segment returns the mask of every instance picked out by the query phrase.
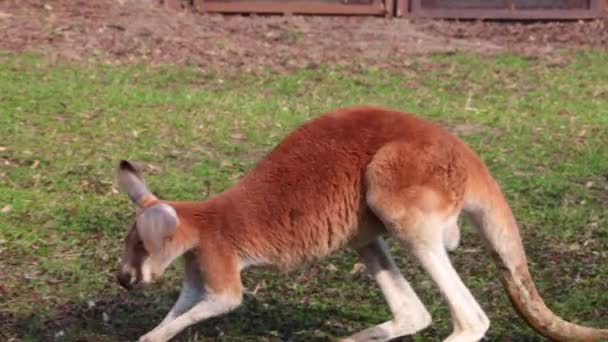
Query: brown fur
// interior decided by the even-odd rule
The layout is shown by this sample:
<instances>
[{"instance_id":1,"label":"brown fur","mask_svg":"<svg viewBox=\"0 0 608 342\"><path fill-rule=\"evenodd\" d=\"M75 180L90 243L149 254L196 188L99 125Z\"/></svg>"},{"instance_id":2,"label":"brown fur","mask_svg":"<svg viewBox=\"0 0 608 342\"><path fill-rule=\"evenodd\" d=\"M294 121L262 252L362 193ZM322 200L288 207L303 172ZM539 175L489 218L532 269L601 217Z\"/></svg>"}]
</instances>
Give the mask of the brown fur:
<instances>
[{"instance_id":1,"label":"brown fur","mask_svg":"<svg viewBox=\"0 0 608 342\"><path fill-rule=\"evenodd\" d=\"M465 170L457 161L449 160L455 164L439 165L420 163L425 169L416 169L417 162L413 157L439 161L448 154L441 145L450 146L458 142L448 134L432 134L439 128L414 117L395 112L372 110L368 108L354 108L323 116L304 125L289 136L263 160L237 185L211 202L216 214L229 213L230 217L220 223L222 237L243 257L266 258L274 265L287 269L305 262L326 256L347 245L364 227L360 227L359 220L377 220L365 203L365 175L367 167L378 150L390 143L402 140L412 141L407 154L392 160L387 155L386 168L403 172L403 177L378 177L380 181L407 181L411 184L393 184L395 195L413 184L436 189L439 196L447 195L451 204L455 200L463 200ZM402 168L401 161L409 164L412 168ZM183 212L178 204L174 204L178 212ZM394 203L408 201L402 197Z\"/></svg>"},{"instance_id":2,"label":"brown fur","mask_svg":"<svg viewBox=\"0 0 608 342\"><path fill-rule=\"evenodd\" d=\"M608 336L608 332L573 325L556 317L544 306L529 276L525 255L516 224L498 186L491 177L482 161L462 142L438 126L409 114L372 107L353 107L329 113L304 124L289 135L236 185L211 199L199 202L165 202L177 211L179 223L166 248L169 252L157 268L162 271L162 263L190 250L196 256L206 292L241 298L240 270L246 264L273 266L285 270L325 257L348 245L358 248L367 245L378 236L389 234L398 238L416 255L424 259L425 248L435 247L434 231L439 228L423 222L447 222L458 215L463 208L472 216L505 272L505 285L515 306L525 319L540 333L559 340L579 339L592 341ZM142 211L158 202L155 198L133 199L144 204ZM458 230L453 223L447 235L458 239ZM470 328L455 321L455 334ZM126 255L124 265L132 263ZM127 250L134 247L127 242Z\"/></svg>"}]
</instances>

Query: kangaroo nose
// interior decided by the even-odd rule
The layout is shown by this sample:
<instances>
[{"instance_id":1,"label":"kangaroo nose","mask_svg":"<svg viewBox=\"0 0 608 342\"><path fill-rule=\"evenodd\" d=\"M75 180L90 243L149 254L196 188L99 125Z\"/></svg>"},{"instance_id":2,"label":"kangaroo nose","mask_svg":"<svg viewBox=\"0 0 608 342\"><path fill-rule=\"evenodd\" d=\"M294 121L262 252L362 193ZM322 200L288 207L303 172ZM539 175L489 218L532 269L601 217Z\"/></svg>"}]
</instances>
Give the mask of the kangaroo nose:
<instances>
[{"instance_id":1,"label":"kangaroo nose","mask_svg":"<svg viewBox=\"0 0 608 342\"><path fill-rule=\"evenodd\" d=\"M131 274L127 272L122 272L118 274L117 279L119 284L126 289L129 290L132 288L131 281Z\"/></svg>"}]
</instances>

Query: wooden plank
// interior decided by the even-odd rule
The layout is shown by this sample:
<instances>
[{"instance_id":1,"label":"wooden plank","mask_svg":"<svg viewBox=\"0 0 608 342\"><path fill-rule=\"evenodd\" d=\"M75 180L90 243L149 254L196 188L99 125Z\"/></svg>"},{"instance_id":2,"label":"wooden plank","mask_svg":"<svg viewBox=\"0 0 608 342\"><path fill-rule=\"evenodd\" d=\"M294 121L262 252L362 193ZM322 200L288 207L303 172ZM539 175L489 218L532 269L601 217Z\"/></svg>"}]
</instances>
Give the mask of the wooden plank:
<instances>
[{"instance_id":1,"label":"wooden plank","mask_svg":"<svg viewBox=\"0 0 608 342\"><path fill-rule=\"evenodd\" d=\"M422 6L421 2L425 0L410 0L410 6L411 16L421 18L442 18L465 19L519 19L532 20L536 19L540 20L555 19L590 19L602 17L604 14L599 0L588 0L588 8L582 9L519 9L515 8L495 9L479 8L481 9L469 8L436 8L430 9Z\"/></svg>"},{"instance_id":2,"label":"wooden plank","mask_svg":"<svg viewBox=\"0 0 608 342\"><path fill-rule=\"evenodd\" d=\"M391 18L394 16L395 12L395 7L394 0L384 0L385 11L385 15L390 18Z\"/></svg>"},{"instance_id":3,"label":"wooden plank","mask_svg":"<svg viewBox=\"0 0 608 342\"><path fill-rule=\"evenodd\" d=\"M374 0L370 5L358 4L350 4L342 2L327 3L323 3L311 1L289 1L285 2L265 1L229 1L231 2L216 1L194 0L195 8L203 12L242 13L281 13L304 14L334 14L338 15L342 14L355 15L385 15L387 10L382 1Z\"/></svg>"},{"instance_id":4,"label":"wooden plank","mask_svg":"<svg viewBox=\"0 0 608 342\"><path fill-rule=\"evenodd\" d=\"M515 9L589 9L590 5L589 0L512 0Z\"/></svg>"},{"instance_id":5,"label":"wooden plank","mask_svg":"<svg viewBox=\"0 0 608 342\"><path fill-rule=\"evenodd\" d=\"M458 1L450 0L424 0L420 2L422 8L429 9L468 9L466 8L474 9L504 9L508 8L508 2L505 0L456 0Z\"/></svg>"},{"instance_id":6,"label":"wooden plank","mask_svg":"<svg viewBox=\"0 0 608 342\"><path fill-rule=\"evenodd\" d=\"M204 2L215 3L245 2L256 3L273 3L282 4L292 2L301 2L304 0L204 0ZM369 5L374 3L374 0L311 0L307 2L323 3L344 4L358 4Z\"/></svg>"},{"instance_id":7,"label":"wooden plank","mask_svg":"<svg viewBox=\"0 0 608 342\"><path fill-rule=\"evenodd\" d=\"M410 1L408 0L397 0L396 2L395 9L396 13L394 14L398 17L409 16L410 14Z\"/></svg>"},{"instance_id":8,"label":"wooden plank","mask_svg":"<svg viewBox=\"0 0 608 342\"><path fill-rule=\"evenodd\" d=\"M413 10L411 14L413 17L420 18L472 19L515 19L538 20L561 19L591 19L598 18L602 16L600 12L589 10L500 10L449 10L440 9L436 10Z\"/></svg>"}]
</instances>

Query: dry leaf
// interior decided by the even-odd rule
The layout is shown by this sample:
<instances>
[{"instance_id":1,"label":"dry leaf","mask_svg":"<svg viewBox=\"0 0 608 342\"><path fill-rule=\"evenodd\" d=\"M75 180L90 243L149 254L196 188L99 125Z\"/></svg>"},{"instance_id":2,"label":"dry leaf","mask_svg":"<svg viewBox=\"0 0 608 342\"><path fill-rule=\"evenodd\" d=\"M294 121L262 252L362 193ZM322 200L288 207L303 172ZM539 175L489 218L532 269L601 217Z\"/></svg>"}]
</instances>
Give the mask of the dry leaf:
<instances>
[{"instance_id":1,"label":"dry leaf","mask_svg":"<svg viewBox=\"0 0 608 342\"><path fill-rule=\"evenodd\" d=\"M146 170L152 173L158 173L162 171L162 167L150 163L146 163L145 166Z\"/></svg>"},{"instance_id":2,"label":"dry leaf","mask_svg":"<svg viewBox=\"0 0 608 342\"><path fill-rule=\"evenodd\" d=\"M266 284L264 280L261 281L261 282L256 285L254 289L251 293L255 295L260 290L266 287Z\"/></svg>"},{"instance_id":3,"label":"dry leaf","mask_svg":"<svg viewBox=\"0 0 608 342\"><path fill-rule=\"evenodd\" d=\"M10 205L6 205L1 209L0 210L1 213L7 213L9 212L14 208Z\"/></svg>"},{"instance_id":4,"label":"dry leaf","mask_svg":"<svg viewBox=\"0 0 608 342\"><path fill-rule=\"evenodd\" d=\"M40 162L39 160L35 160L31 166L31 169L35 169L39 166Z\"/></svg>"},{"instance_id":5,"label":"dry leaf","mask_svg":"<svg viewBox=\"0 0 608 342\"><path fill-rule=\"evenodd\" d=\"M231 135L231 138L237 140L244 140L244 134L240 133L236 133Z\"/></svg>"},{"instance_id":6,"label":"dry leaf","mask_svg":"<svg viewBox=\"0 0 608 342\"><path fill-rule=\"evenodd\" d=\"M354 275L361 272L365 269L365 265L362 263L355 263L350 273L352 275Z\"/></svg>"},{"instance_id":7,"label":"dry leaf","mask_svg":"<svg viewBox=\"0 0 608 342\"><path fill-rule=\"evenodd\" d=\"M0 152L6 151L8 149L6 147L2 146L0 146Z\"/></svg>"}]
</instances>

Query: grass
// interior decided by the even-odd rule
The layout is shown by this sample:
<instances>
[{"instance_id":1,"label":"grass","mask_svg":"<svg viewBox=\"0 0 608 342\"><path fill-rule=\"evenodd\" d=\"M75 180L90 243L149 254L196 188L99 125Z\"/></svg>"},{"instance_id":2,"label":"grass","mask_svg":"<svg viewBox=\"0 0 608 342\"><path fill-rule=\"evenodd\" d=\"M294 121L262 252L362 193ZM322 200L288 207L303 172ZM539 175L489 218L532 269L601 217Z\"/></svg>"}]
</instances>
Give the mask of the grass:
<instances>
[{"instance_id":1,"label":"grass","mask_svg":"<svg viewBox=\"0 0 608 342\"><path fill-rule=\"evenodd\" d=\"M167 67L53 64L37 55L0 53L0 318L0 338L29 341L54 339L98 341L133 340L155 325L175 299L180 283L180 266L172 267L159 284L126 294L114 282L124 236L134 211L128 199L115 188L114 169L118 159L129 158L147 161L157 167L147 178L151 188L164 199L200 199L228 188L295 126L325 111L352 104L375 104L411 111L451 128L479 152L503 187L519 221L537 286L552 310L573 321L598 326L608 327L608 86L608 54L596 50L569 54L567 63L556 66L514 55L483 57L466 54L441 55L413 62L409 68L393 72L370 69L354 72L328 66L286 74L240 75L225 71L203 71L182 67ZM390 318L376 285L360 272L351 272L356 259L351 251L344 251L324 262L286 274L252 270L243 276L249 292L243 306L233 313L201 323L180 335L178 340L313 340L345 335ZM497 272L476 236L466 224L463 245L452 256L455 265L492 320L488 340L536 341L541 339L516 316L500 285ZM434 316L434 324L412 340L435 341L450 334L449 314L434 285L395 245L391 245L406 277L412 282Z\"/></svg>"}]
</instances>

